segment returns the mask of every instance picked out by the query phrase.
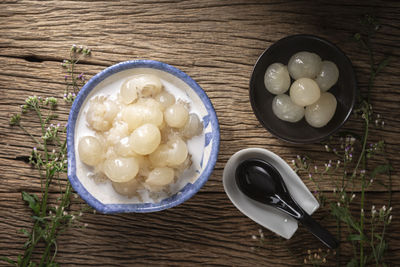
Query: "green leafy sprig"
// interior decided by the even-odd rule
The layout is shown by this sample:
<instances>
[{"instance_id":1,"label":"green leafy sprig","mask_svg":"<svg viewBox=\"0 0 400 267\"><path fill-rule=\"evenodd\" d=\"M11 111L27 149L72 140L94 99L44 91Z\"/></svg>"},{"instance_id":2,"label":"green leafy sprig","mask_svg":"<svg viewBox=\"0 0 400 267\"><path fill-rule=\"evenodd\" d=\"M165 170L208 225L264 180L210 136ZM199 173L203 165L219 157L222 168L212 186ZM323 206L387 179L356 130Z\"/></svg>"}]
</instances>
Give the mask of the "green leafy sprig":
<instances>
[{"instance_id":1,"label":"green leafy sprig","mask_svg":"<svg viewBox=\"0 0 400 267\"><path fill-rule=\"evenodd\" d=\"M66 102L71 103L73 102L75 98L81 87L85 84L86 80L85 74L82 71L78 76L75 67L79 61L86 57L91 56L92 52L89 48L81 46L72 45L70 52L70 59L62 61L61 65L67 72L64 78L66 84L66 88L63 97Z\"/></svg>"},{"instance_id":2,"label":"green leafy sprig","mask_svg":"<svg viewBox=\"0 0 400 267\"><path fill-rule=\"evenodd\" d=\"M26 229L20 229L27 239L24 245L24 255L18 255L16 261L6 256L1 259L15 266L59 266L55 261L57 253L57 237L70 226L78 226L79 218L83 215L82 211L71 212L70 208L73 191L71 185L66 177L67 169L67 153L65 132L67 127L53 121L57 118L56 109L58 100L54 97L43 98L36 96L29 96L21 107L21 112L11 116L10 121L11 126L18 127L31 138L35 145L29 157L29 163L39 171L41 182L41 191L40 196L34 193L22 192L22 200L26 202L32 212L33 225L30 231ZM68 103L73 102L80 88L86 82L83 73L76 75L76 64L83 58L91 55L90 49L73 45L70 50L70 58L63 61L62 66L68 72L65 76L66 87L63 99ZM32 112L39 119L41 134L40 138L35 137L23 124L22 118ZM50 205L48 201L50 188L56 186L57 180L60 192L55 205ZM33 253L41 255L40 259L37 263L33 259ZM44 249L38 249L38 243L44 243Z\"/></svg>"},{"instance_id":3,"label":"green leafy sprig","mask_svg":"<svg viewBox=\"0 0 400 267\"><path fill-rule=\"evenodd\" d=\"M388 247L386 239L387 229L392 220L391 196L392 192L391 183L391 173L393 169L385 153L385 144L384 140L372 142L370 138L370 130L372 126L384 128L384 122L379 114L373 112L370 96L376 77L390 63L390 57L386 57L379 61L376 60L371 40L380 27L379 23L374 17L367 15L361 20L366 32L355 33L354 38L369 54L370 74L367 91L359 94L358 105L354 112L357 117L361 118L363 125L363 131L361 135L349 131L345 131L338 134L337 138L332 138L324 144L325 150L333 155L335 159L327 162L321 171L308 157L299 157L293 161L295 171L307 173L318 190L317 196L321 203L327 199L322 191L318 189L318 181L330 177L329 181L333 181L334 201L327 201L331 212L337 223L338 238L350 243L353 249L353 256L347 264L348 267L355 266L361 267L372 264L379 266L387 266L385 262L385 253ZM379 182L388 189L389 201L378 210L373 205L370 212L366 212L366 193L368 189L375 181L379 175L386 175L387 179ZM353 201L358 196L360 201L359 214L354 214L350 209L355 205ZM371 166L371 160L378 157L383 163L376 166ZM336 254L338 267L340 266L341 252L339 247ZM356 195L355 191L359 192L360 196Z\"/></svg>"}]
</instances>

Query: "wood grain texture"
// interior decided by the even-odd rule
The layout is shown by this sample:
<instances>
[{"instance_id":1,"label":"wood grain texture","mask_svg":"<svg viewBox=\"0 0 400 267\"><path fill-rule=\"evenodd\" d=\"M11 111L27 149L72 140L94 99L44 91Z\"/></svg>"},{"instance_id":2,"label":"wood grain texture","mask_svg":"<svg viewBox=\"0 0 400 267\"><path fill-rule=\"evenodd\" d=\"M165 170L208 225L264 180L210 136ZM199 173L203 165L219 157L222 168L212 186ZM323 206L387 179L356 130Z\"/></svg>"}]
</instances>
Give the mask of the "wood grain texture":
<instances>
[{"instance_id":1,"label":"wood grain texture","mask_svg":"<svg viewBox=\"0 0 400 267\"><path fill-rule=\"evenodd\" d=\"M360 89L365 91L368 81L368 55L351 40L360 27L358 20L362 14L374 13L383 24L374 44L378 59L389 53L394 58L376 81L372 97L374 108L385 120L385 129L373 129L371 135L374 140L385 139L394 169L393 178L394 219L389 236L390 242L389 259L394 267L400 259L399 211L400 207L400 137L399 81L400 73L400 4L396 1L211 1L143 1L1 1L0 6L0 198L0 256L14 256L22 252L24 237L16 231L31 224L28 208L23 204L20 194L22 190L40 192L40 182L37 173L17 157L29 154L32 145L22 132L8 126L9 117L29 95L54 96L62 95L64 88L60 62L67 57L70 45L74 43L90 46L94 52L92 58L83 61L79 68L90 76L117 62L142 58L158 60L176 66L196 80L209 96L217 112L221 129L221 141L219 157L214 171L209 180L196 196L179 206L169 210L151 214L133 214L115 215L85 214L83 223L88 223L87 229L71 229L61 236L59 242L58 262L68 266L96 265L101 266L204 265L227 266L301 266L307 249L315 249L320 246L302 227L290 241L284 241L265 230L265 245L259 248L257 242L251 239L251 235L257 235L259 226L240 213L231 203L223 191L221 180L223 168L230 156L238 150L248 147L263 147L277 153L289 162L299 154L307 154L323 163L330 159L329 154L322 152L320 145L296 146L276 139L260 125L252 111L248 98L248 84L253 65L263 50L279 39L290 34L309 33L329 39L340 47L351 59L356 70ZM375 182L367 196L376 205L382 205L388 197L384 187ZM66 123L69 110L67 105L59 105L60 123ZM352 118L345 125L346 129L358 130L360 126L358 119ZM322 190L331 192L333 186L329 179L320 180ZM25 125L40 135L35 120L26 120ZM334 232L334 222L326 219L325 225ZM316 214L317 219L328 217L323 209ZM78 210L83 203L78 199L72 210ZM52 188L51 199L57 198L57 188ZM314 185L304 178L305 183L314 191ZM334 264L334 258L329 258L328 265Z\"/></svg>"}]
</instances>

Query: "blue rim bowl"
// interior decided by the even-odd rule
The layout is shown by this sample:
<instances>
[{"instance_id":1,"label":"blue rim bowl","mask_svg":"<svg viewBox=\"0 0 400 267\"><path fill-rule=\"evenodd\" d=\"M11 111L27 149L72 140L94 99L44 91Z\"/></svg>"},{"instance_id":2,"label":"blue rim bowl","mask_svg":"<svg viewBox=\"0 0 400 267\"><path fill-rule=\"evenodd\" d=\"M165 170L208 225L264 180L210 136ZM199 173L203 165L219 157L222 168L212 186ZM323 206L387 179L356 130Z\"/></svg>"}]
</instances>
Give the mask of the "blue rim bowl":
<instances>
[{"instance_id":1,"label":"blue rim bowl","mask_svg":"<svg viewBox=\"0 0 400 267\"><path fill-rule=\"evenodd\" d=\"M73 188L78 194L82 198L92 207L98 211L104 213L119 213L134 212L141 213L161 211L178 205L189 199L198 192L208 179L212 172L218 157L220 136L218 120L211 101L201 87L190 77L185 73L178 69L168 64L152 60L133 60L119 63L107 68L94 76L83 86L72 105L68 120L67 133L68 176L70 182ZM198 177L194 183L188 183L177 193L157 203L131 203L123 204L103 203L89 192L83 185L77 175L77 169L75 150L75 140L76 124L80 110L87 97L97 85L110 76L120 72L135 68L148 68L163 71L173 75L188 85L200 99L208 114L203 117L204 131L204 148L211 146L206 160L204 157L204 152L200 163L201 169Z\"/></svg>"}]
</instances>

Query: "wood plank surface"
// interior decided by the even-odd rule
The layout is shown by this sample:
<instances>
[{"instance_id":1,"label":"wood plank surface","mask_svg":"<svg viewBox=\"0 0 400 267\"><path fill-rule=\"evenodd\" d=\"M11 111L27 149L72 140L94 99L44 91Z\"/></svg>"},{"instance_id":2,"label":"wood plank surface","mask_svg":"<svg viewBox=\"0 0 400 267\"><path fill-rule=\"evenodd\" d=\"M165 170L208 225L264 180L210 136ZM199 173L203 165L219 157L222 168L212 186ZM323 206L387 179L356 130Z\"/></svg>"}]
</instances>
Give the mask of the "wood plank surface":
<instances>
[{"instance_id":1,"label":"wood plank surface","mask_svg":"<svg viewBox=\"0 0 400 267\"><path fill-rule=\"evenodd\" d=\"M330 40L341 48L351 59L357 74L360 89L365 91L368 81L368 55L352 41L352 35L360 29L359 18L364 14L373 12L381 22L382 27L373 44L378 58L391 54L394 58L376 81L372 97L374 110L385 119L384 129L373 129L371 135L374 140L385 139L393 168L393 222L389 233L390 247L388 258L394 267L400 260L400 178L400 122L400 60L400 1L243 1L234 0L216 1L211 0L197 1L7 1L0 2L0 256L15 256L22 252L24 238L17 230L31 225L30 212L21 199L20 191L40 192L39 176L28 164L16 158L29 154L32 145L22 132L8 126L9 118L29 95L62 96L64 88L63 77L60 62L67 57L70 44L87 45L93 49L93 56L83 61L79 68L90 77L110 65L132 59L154 59L173 65L187 73L200 84L210 98L218 115L221 131L220 153L214 172L200 192L184 204L166 211L149 214L126 214L120 215L84 214L82 224L87 223L89 227L69 229L59 240L58 262L68 266L132 266L172 265L177 266L200 265L229 266L302 266L308 249L318 249L321 245L301 227L291 240L285 241L264 229L265 243L262 247L250 237L258 234L259 226L239 212L231 203L224 192L221 180L224 166L231 155L242 148L259 147L270 149L289 162L299 154L319 159L321 165L331 159L320 144L302 146L289 144L277 139L261 126L252 111L248 97L248 85L253 66L260 54L274 42L288 35L300 33L314 34ZM389 197L384 187L375 182L366 196L373 202L366 204L380 206ZM69 110L67 105L59 105L60 122L66 123ZM351 118L345 125L346 129L360 129L358 119ZM319 181L323 190L331 193L333 186L329 179ZM27 120L26 125L40 135L36 122ZM78 210L83 203L79 198L74 200L73 210ZM316 215L317 220L328 217L322 208ZM334 232L334 223L327 218L324 224ZM314 185L303 175L303 181L314 191ZM336 265L333 255L328 261L328 265ZM50 194L53 199L57 196L57 189L53 189Z\"/></svg>"}]
</instances>

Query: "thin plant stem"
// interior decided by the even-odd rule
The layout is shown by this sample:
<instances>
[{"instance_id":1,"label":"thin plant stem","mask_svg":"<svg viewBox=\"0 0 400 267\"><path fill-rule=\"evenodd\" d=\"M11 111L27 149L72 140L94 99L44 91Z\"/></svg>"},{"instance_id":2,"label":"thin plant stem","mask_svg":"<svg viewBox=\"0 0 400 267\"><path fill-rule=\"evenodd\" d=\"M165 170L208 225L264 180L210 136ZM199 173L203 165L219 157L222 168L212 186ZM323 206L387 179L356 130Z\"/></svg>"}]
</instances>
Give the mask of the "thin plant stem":
<instances>
[{"instance_id":1,"label":"thin plant stem","mask_svg":"<svg viewBox=\"0 0 400 267\"><path fill-rule=\"evenodd\" d=\"M67 166L65 162L66 148L66 138L62 142L59 135L61 132L58 127L46 129L50 121L56 117L53 113L53 109L57 103L55 98L48 98L44 101L39 97L33 96L26 99L22 112L11 117L10 122L10 126L18 126L22 129L24 133L31 137L41 151L34 150L30 159L30 163L38 169L40 175L41 187L41 199L34 194L30 194L22 192L23 199L27 202L34 213L34 224L29 233L24 253L18 257L18 262L14 263L20 266L53 266L58 250L58 248L56 240L59 234L72 225L73 216L63 213L70 205L72 190L71 184L67 181L64 191L61 185L60 172L66 173ZM41 139L36 138L30 133L20 123L21 115L30 110L32 110L39 120L42 135ZM76 46L73 46L74 52L70 54L70 61L65 60L62 67L67 67L67 62L72 71L72 79L75 93L80 88L74 73L75 69L75 64L84 56L76 57L79 52L89 56L90 49L80 49L77 53ZM60 186L60 193L61 197L57 199L59 206L54 209L50 208L48 204L49 190L55 178ZM42 256L38 265L31 259L41 241L45 244ZM49 152L52 145L57 147L58 152ZM48 104L52 105L44 118L44 112ZM74 97L64 98L69 104L73 101ZM9 262L15 262L6 257L2 260ZM71 86L66 82L67 90ZM83 84L84 78L79 77Z\"/></svg>"},{"instance_id":2,"label":"thin plant stem","mask_svg":"<svg viewBox=\"0 0 400 267\"><path fill-rule=\"evenodd\" d=\"M26 134L31 137L34 142L40 147L38 148L42 148L42 144L39 142L37 138L36 138L30 133L26 130L24 126L20 125L17 126Z\"/></svg>"},{"instance_id":3,"label":"thin plant stem","mask_svg":"<svg viewBox=\"0 0 400 267\"><path fill-rule=\"evenodd\" d=\"M57 211L56 218L61 216L61 213L64 212L63 207L67 206L66 205L66 202L69 201L72 190L72 188L69 182L68 182L65 193L63 195L61 204L58 208ZM45 250L41 259L39 266L43 266L42 265L48 256L49 253L52 245L52 242L48 242L46 246ZM59 224L59 221L56 220L52 227L50 234L50 236L54 236L55 234L55 232Z\"/></svg>"},{"instance_id":4,"label":"thin plant stem","mask_svg":"<svg viewBox=\"0 0 400 267\"><path fill-rule=\"evenodd\" d=\"M356 172L361 161L363 161L363 166L365 170L366 164L365 160L366 156L366 149L368 137L369 129L369 119L368 110L367 108L367 112L364 113L365 117L364 122L365 120L365 132L363 140L362 149L359 159L355 168ZM364 232L364 218L365 218L364 214L365 192L365 175L361 175L362 179L361 184L362 187L361 192L361 203L360 226L361 234L365 233ZM364 266L365 263L364 258L364 240L360 240L360 267Z\"/></svg>"}]
</instances>

